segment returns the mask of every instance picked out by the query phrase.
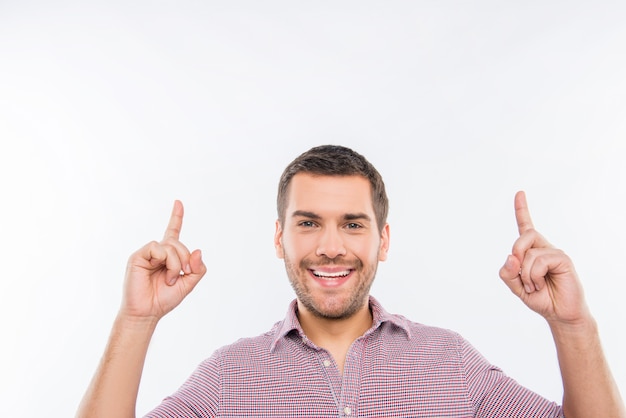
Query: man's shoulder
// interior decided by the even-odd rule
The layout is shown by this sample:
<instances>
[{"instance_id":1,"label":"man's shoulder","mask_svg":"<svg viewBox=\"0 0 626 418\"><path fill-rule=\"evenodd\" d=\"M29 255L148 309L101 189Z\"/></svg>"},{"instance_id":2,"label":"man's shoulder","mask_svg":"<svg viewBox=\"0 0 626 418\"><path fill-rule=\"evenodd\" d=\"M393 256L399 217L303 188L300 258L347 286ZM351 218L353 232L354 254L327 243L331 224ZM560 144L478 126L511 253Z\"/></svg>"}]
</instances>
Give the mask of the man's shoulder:
<instances>
[{"instance_id":1,"label":"man's shoulder","mask_svg":"<svg viewBox=\"0 0 626 418\"><path fill-rule=\"evenodd\" d=\"M200 366L200 370L206 369L215 371L220 369L222 372L239 373L247 373L251 371L261 371L265 369L273 367L282 356L275 351L276 341L282 339L279 337L280 331L280 327L283 321L279 321L270 330L259 335L240 338L232 343L222 346L214 351L212 355L204 360Z\"/></svg>"},{"instance_id":2,"label":"man's shoulder","mask_svg":"<svg viewBox=\"0 0 626 418\"><path fill-rule=\"evenodd\" d=\"M373 313L374 321L373 328L381 328L380 334L382 338L394 340L397 339L402 340L403 338L413 344L419 345L426 344L431 344L458 345L462 339L459 334L451 330L437 326L433 326L411 320L403 315L395 313L391 313L383 308L382 304L375 298L370 295L370 307Z\"/></svg>"},{"instance_id":3,"label":"man's shoulder","mask_svg":"<svg viewBox=\"0 0 626 418\"><path fill-rule=\"evenodd\" d=\"M408 327L418 335L426 337L442 338L449 339L447 338L455 339L459 339L459 334L453 330L437 326L426 324L405 319L408 323Z\"/></svg>"},{"instance_id":4,"label":"man's shoulder","mask_svg":"<svg viewBox=\"0 0 626 418\"><path fill-rule=\"evenodd\" d=\"M222 356L227 355L231 355L239 353L253 353L266 352L270 350L277 337L281 325L283 321L279 321L274 324L271 329L263 333L253 336L242 337L231 343L223 346L216 350L216 354Z\"/></svg>"},{"instance_id":5,"label":"man's shoulder","mask_svg":"<svg viewBox=\"0 0 626 418\"><path fill-rule=\"evenodd\" d=\"M387 330L394 328L406 334L411 340L421 343L428 341L435 343L437 342L457 344L463 338L456 332L446 328L435 326L413 321L400 314L392 314L386 313L383 323Z\"/></svg>"}]
</instances>

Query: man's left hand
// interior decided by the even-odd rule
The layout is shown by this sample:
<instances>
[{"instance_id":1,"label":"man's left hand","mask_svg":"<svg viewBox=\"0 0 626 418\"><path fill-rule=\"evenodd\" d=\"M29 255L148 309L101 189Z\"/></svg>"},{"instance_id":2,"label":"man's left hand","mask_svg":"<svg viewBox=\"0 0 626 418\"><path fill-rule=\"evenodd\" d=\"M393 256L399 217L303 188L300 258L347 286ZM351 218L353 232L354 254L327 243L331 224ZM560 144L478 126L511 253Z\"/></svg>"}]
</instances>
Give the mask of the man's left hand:
<instances>
[{"instance_id":1,"label":"man's left hand","mask_svg":"<svg viewBox=\"0 0 626 418\"><path fill-rule=\"evenodd\" d=\"M513 245L512 254L508 256L504 265L500 270L500 277L507 285L529 308L543 316L552 325L576 325L589 319L590 315L585 302L582 287L571 259L562 251L554 247L540 234L535 230L529 212L524 192L519 191L515 197L515 214L520 236Z\"/></svg>"}]
</instances>

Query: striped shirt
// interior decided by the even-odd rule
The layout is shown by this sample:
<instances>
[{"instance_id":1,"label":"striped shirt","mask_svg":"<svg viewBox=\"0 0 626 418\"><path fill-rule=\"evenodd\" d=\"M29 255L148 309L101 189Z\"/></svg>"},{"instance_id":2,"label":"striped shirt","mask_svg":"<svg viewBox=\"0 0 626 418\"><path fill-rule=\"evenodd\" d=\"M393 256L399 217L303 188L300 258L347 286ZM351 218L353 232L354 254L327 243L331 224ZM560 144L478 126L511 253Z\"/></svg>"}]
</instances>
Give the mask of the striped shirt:
<instances>
[{"instance_id":1,"label":"striped shirt","mask_svg":"<svg viewBox=\"0 0 626 418\"><path fill-rule=\"evenodd\" d=\"M472 346L455 332L414 323L401 316L388 314L374 298L370 298L373 326L353 343L346 358L342 375L330 354L307 339L297 319L295 301L291 303L285 319L275 325L269 332L253 338L243 339L217 350L211 357L204 361L176 393L166 398L148 417L450 417L562 417L562 408L523 387L485 360Z\"/></svg>"}]
</instances>

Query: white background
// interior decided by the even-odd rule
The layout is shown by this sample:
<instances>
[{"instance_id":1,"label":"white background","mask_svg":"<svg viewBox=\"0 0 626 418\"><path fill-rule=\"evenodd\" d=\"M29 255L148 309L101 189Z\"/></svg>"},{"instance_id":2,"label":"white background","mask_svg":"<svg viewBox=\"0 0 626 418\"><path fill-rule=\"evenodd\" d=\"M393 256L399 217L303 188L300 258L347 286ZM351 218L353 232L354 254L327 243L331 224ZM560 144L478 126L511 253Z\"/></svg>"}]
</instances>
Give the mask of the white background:
<instances>
[{"instance_id":1,"label":"white background","mask_svg":"<svg viewBox=\"0 0 626 418\"><path fill-rule=\"evenodd\" d=\"M545 321L524 307L497 276L516 236L512 198L518 189L526 190L536 227L574 259L599 326L605 350L622 393L626 388L624 272L626 217L626 9L622 2L534 1L421 2L413 1L248 1L24 2L0 0L0 169L1 199L0 402L4 416L72 416L96 368L119 304L126 261L130 253L151 239L161 239L174 199L181 199L187 207L182 239L190 248L201 248L210 271L186 301L160 323L149 352L139 396L138 413L145 413L178 387L201 361L224 343L263 332L283 316L293 294L273 248L276 184L285 165L304 150L323 143L345 144L364 154L384 175L391 201L391 247L389 260L381 265L372 293L390 310L420 322L455 329L472 342L485 356L523 384L558 402L562 394L554 348Z\"/></svg>"}]
</instances>

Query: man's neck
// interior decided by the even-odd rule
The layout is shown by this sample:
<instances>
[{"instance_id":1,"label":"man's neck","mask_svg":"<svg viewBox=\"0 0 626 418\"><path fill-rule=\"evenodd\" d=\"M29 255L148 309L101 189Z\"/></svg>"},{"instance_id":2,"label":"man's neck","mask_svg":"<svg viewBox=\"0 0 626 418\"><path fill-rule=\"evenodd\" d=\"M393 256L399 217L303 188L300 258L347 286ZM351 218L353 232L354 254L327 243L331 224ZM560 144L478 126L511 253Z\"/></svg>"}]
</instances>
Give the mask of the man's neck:
<instances>
[{"instance_id":1,"label":"man's neck","mask_svg":"<svg viewBox=\"0 0 626 418\"><path fill-rule=\"evenodd\" d=\"M366 301L363 306L352 316L345 318L337 319L323 318L315 315L309 311L298 302L298 318L302 328L307 338L317 346L325 349L332 355L341 371L343 370L343 366L347 352L354 341L365 333L372 325L373 318L369 306L369 301Z\"/></svg>"}]
</instances>

